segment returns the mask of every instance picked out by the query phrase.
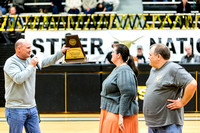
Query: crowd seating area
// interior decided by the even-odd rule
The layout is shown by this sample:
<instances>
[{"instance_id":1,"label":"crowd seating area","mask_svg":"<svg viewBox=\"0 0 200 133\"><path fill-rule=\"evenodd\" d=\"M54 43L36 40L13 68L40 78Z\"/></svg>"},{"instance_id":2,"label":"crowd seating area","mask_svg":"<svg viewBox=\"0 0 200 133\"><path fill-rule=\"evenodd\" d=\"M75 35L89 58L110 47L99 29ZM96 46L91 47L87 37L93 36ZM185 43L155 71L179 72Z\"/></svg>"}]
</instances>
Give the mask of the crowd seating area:
<instances>
[{"instance_id":1,"label":"crowd seating area","mask_svg":"<svg viewBox=\"0 0 200 133\"><path fill-rule=\"evenodd\" d=\"M129 15L119 16L118 17L117 12L107 12L108 16L100 16L101 12L98 12L97 16L93 16L85 17L81 16L76 20L78 21L71 21L71 18L65 15L68 14L63 12L61 16L65 16L67 17L60 17L57 19L52 20L51 16L46 19L40 19L40 17L32 17L31 19L24 17L24 26L28 24L30 29L30 24L37 25L33 28L42 29L44 29L47 24L48 25L52 25L48 27L50 28L55 28L58 24L57 28L72 29L79 29L83 30L86 28L92 28L96 29L101 28L111 29L115 28L120 29L124 29L127 27L130 29L137 29L138 27L143 29L146 28L156 27L160 28L167 27L165 26L172 28L177 27L181 27L182 29L183 22L180 22L180 19L174 14L174 16L172 15L167 16L167 14L163 16L158 16L146 15L137 15L133 16ZM177 4L180 3L180 0L155 0L142 0L143 7L144 13L172 13L176 13ZM37 14L43 12L46 8L46 13L48 13L51 15L51 2L48 0L25 0L25 13L21 14L22 15L32 15ZM198 13L195 0L188 0L191 5L192 11L192 13ZM194 23L189 25L190 28L199 28L199 23L197 22L192 22ZM195 18L195 16L192 16L192 18L188 18L194 21L198 21L199 17ZM65 2L65 0L62 0L62 4L64 8ZM9 6L12 6L12 0L10 0ZM0 35L1 42L5 42L2 40L2 36ZM1 31L2 31L6 28L2 27L1 27ZM10 36L11 40L13 39L14 40L13 36ZM3 20L4 17L0 18ZM56 23L56 20L60 20L58 21ZM67 23L70 22L70 25ZM24 31L24 28L23 30L20 31ZM114 15L109 15L112 14ZM187 29L187 24L186 27ZM41 28L36 28L39 27ZM23 32L22 35L23 37Z\"/></svg>"},{"instance_id":2,"label":"crowd seating area","mask_svg":"<svg viewBox=\"0 0 200 133\"><path fill-rule=\"evenodd\" d=\"M25 0L25 5L24 3L25 11L26 11L25 14L32 13L42 13L40 12L45 13L51 13L52 11L51 7L51 3L50 0ZM65 4L65 0L62 0L62 3L64 9ZM12 3L8 4L11 6L12 6Z\"/></svg>"},{"instance_id":3,"label":"crowd seating area","mask_svg":"<svg viewBox=\"0 0 200 133\"><path fill-rule=\"evenodd\" d=\"M25 9L25 13L39 13L44 12L44 9L47 9L48 12L52 12L51 9L51 4L50 0L25 0L25 4L24 5ZM65 0L61 0L63 1L62 3L63 7L65 4ZM12 6L12 3L10 3L9 6Z\"/></svg>"},{"instance_id":4,"label":"crowd seating area","mask_svg":"<svg viewBox=\"0 0 200 133\"><path fill-rule=\"evenodd\" d=\"M64 28L66 29L70 27L70 28L75 29L79 28L79 29L83 30L85 25L89 25L87 26L96 29L100 27L100 28L113 29L111 28L123 29L127 27L134 29L139 27L134 27L137 25L142 29L150 27L156 27L161 28L166 26L172 28L178 26L182 27L182 24L178 24L180 23L179 18L178 19L175 14L174 16L170 15L169 18L166 15L162 16L161 20L154 20L155 17L145 15L141 16L138 15L134 16L128 15L122 16L114 15L118 13L117 12L117 11L115 12L107 12L107 14L113 14L113 16L109 15L110 16L105 16L79 17L81 21L72 22L70 18L66 17L66 18L61 17L60 21L56 23L52 21L51 17L50 18L49 16L47 21L43 21L45 20L38 17L32 17L32 20L35 21L36 27L40 27L38 26L41 25L36 23L41 23L42 26L47 26L45 25L49 23L58 24L59 24ZM176 13L177 4L180 3L180 0L157 0L156 2L153 0L142 0L143 7L144 13ZM22 15L33 15L41 12L45 10L46 8L48 12L51 16L51 3L49 0L25 0L25 13L21 14ZM192 11L192 13L198 13L195 0L188 0L191 5ZM65 21L67 26L68 19L70 23L73 23L75 24L67 27L62 25ZM194 22L190 27L199 27L199 23L198 22ZM195 18L195 16L191 16L193 20L198 21L199 17ZM65 3L65 0L62 0L62 4L64 7ZM27 23L26 19L24 19L24 25L28 24ZM10 0L9 6L12 6L12 0ZM97 22L99 21L95 18L100 18L102 22ZM68 13L63 13L62 12L63 16L67 14ZM85 24L83 24L82 19L84 20ZM29 26L32 22L28 22ZM1 27L1 32L4 28ZM87 24L85 20L89 21L88 22ZM93 24L97 21L96 25ZM98 12L98 15L102 13ZM177 19L178 20L173 19L176 17ZM99 23L104 23L99 25L98 26ZM156 21L154 25L154 22L151 21ZM163 21L166 19L165 23ZM2 38L0 34L0 39ZM169 19L170 17L170 21L168 21ZM56 27L52 27L50 28L54 28ZM11 35L11 39L12 41L12 37ZM3 41L0 42L4 42L4 39ZM56 20L55 18L54 21ZM173 21L175 22L170 22Z\"/></svg>"},{"instance_id":5,"label":"crowd seating area","mask_svg":"<svg viewBox=\"0 0 200 133\"><path fill-rule=\"evenodd\" d=\"M177 5L182 1L180 0L157 0L156 2L152 0L143 0L142 5L143 3L143 9L144 13L176 13ZM190 3L192 11L192 13L198 13L198 12L195 0L188 0L188 3Z\"/></svg>"},{"instance_id":6,"label":"crowd seating area","mask_svg":"<svg viewBox=\"0 0 200 133\"><path fill-rule=\"evenodd\" d=\"M157 1L151 0L142 0L143 8L144 13L176 13L177 4L178 4L182 1L180 0L155 0ZM51 13L51 2L48 0L26 0L25 3L25 9L26 13L41 13L39 12ZM188 0L188 4L189 2L191 5L192 13L198 13L198 12L195 0ZM65 0L62 0L62 4L64 7L65 3ZM13 3L8 4L11 6L12 4Z\"/></svg>"}]
</instances>

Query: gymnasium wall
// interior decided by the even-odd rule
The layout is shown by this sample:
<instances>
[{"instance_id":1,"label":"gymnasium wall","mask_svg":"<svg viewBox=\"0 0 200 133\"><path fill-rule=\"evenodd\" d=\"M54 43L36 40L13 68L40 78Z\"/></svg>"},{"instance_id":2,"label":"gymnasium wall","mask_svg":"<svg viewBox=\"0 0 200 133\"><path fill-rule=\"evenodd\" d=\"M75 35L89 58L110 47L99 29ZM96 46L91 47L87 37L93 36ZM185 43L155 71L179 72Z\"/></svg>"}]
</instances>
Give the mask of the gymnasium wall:
<instances>
[{"instance_id":1,"label":"gymnasium wall","mask_svg":"<svg viewBox=\"0 0 200 133\"><path fill-rule=\"evenodd\" d=\"M62 65L53 65L40 71L39 70L37 74L36 91L36 99L39 112L63 112L67 113L86 112L100 112L100 94L103 80L106 78L115 66L106 64L64 64ZM145 83L149 75L149 70L152 68L147 64L141 64L138 66L140 73L138 79L138 97L139 107L140 113L142 110L143 102L144 94L145 96L146 87ZM194 96L191 100L185 107L185 112L200 112L199 104L200 96L198 87ZM199 87L199 78L200 74L199 71L200 65L198 64L189 65L185 64L181 64L197 81Z\"/></svg>"}]
</instances>

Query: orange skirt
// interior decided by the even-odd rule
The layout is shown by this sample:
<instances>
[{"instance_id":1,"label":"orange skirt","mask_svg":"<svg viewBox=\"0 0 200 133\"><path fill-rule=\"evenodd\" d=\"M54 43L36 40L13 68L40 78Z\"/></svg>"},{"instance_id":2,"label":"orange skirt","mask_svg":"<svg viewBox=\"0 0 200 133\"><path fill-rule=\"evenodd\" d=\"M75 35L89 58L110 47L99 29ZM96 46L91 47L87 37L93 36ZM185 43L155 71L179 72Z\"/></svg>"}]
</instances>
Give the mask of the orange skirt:
<instances>
[{"instance_id":1,"label":"orange skirt","mask_svg":"<svg viewBox=\"0 0 200 133\"><path fill-rule=\"evenodd\" d=\"M115 114L105 110L101 109L100 124L99 129L99 133L121 133L123 132L119 129L118 123L119 119L119 114ZM124 118L123 123L125 127L125 131L122 133L134 133L138 133L138 115L134 114L135 115L128 116L124 116Z\"/></svg>"}]
</instances>

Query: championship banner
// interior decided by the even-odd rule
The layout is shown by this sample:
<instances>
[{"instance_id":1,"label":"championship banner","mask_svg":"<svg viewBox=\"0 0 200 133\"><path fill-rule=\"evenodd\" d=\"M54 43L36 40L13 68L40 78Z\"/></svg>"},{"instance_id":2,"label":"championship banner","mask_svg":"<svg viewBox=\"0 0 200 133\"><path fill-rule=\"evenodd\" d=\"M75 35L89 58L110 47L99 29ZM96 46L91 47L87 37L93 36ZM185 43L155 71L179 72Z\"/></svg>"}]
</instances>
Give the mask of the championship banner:
<instances>
[{"instance_id":1,"label":"championship banner","mask_svg":"<svg viewBox=\"0 0 200 133\"><path fill-rule=\"evenodd\" d=\"M168 46L171 52L171 61L180 61L182 56L186 54L184 47L187 44L191 44L193 48L193 52L199 55L200 51L200 40L199 33L200 35L200 30L196 29L197 30L111 30L89 31L70 31L72 30L66 31L33 31L25 30L25 38L31 42L32 46L32 50L33 54L46 56L54 54L56 51L60 50L63 44L65 44L65 35L68 34L74 35L78 35L82 46L87 58L87 61L92 62L101 62L103 63L108 52L112 51L112 43L115 41L119 41L119 42L128 46L132 55L136 56L136 51L137 45L142 45L144 54L148 62L149 51L150 45L156 43L160 43L164 44Z\"/></svg>"}]
</instances>

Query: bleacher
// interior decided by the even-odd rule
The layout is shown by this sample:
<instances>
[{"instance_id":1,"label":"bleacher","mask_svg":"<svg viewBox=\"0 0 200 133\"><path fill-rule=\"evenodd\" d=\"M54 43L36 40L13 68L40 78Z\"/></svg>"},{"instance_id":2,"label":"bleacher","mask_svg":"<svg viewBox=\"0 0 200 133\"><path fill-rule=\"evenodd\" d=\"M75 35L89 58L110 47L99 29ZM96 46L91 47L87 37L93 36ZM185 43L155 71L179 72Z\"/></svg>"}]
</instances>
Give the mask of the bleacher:
<instances>
[{"instance_id":1,"label":"bleacher","mask_svg":"<svg viewBox=\"0 0 200 133\"><path fill-rule=\"evenodd\" d=\"M42 8L43 10L46 9L49 11L47 12L51 12L51 2L48 0L26 0L24 5L26 13L40 13ZM65 4L65 0L61 0L63 1L62 3L63 7ZM10 7L12 4L13 3L10 3Z\"/></svg>"},{"instance_id":2,"label":"bleacher","mask_svg":"<svg viewBox=\"0 0 200 133\"><path fill-rule=\"evenodd\" d=\"M142 13L176 13L177 4L181 2L180 1L170 0L167 1L169 2L164 2L160 0L157 2L153 2L153 0L143 0L142 5L143 3L143 8L144 12ZM26 1L25 2L25 11L27 12L20 14L23 15L32 15L37 14L42 15L44 14L39 12L41 12L41 9L46 9L49 11L48 14L51 15L51 2L48 0L28 0ZM189 2L191 5L192 9L192 13L198 13L197 9L196 8L196 2L193 0L189 0ZM151 22L149 21L154 20L150 17L145 16L148 24L151 24ZM108 14L117 14L117 12L105 12ZM62 4L64 8L65 2L65 0L62 0ZM60 14L66 15L67 13L64 12ZM130 19L131 16L128 16L127 19ZM134 27L133 24L135 24L135 20L132 25L132 27ZM9 6L12 6L12 3L10 3ZM98 15L103 13L100 12L100 14L98 11ZM136 18L139 17L143 17L141 16L136 16ZM88 23L91 24L93 24L93 22ZM145 26L139 26L142 27L147 27ZM38 18L33 18L34 20ZM126 27L124 26L120 25L123 27ZM117 20L116 19L116 18L113 19ZM123 22L126 23L126 22L127 21ZM25 22L24 25L26 24ZM3 42L5 41L0 41ZM109 19L108 21L110 21ZM76 27L75 25L74 27ZM164 17L165 19L165 16ZM52 21L51 22L52 24Z\"/></svg>"},{"instance_id":3,"label":"bleacher","mask_svg":"<svg viewBox=\"0 0 200 133\"><path fill-rule=\"evenodd\" d=\"M143 0L142 5L143 3L143 9L144 13L176 13L177 5L182 1L168 0L168 2L159 1L155 2L152 1L154 0L149 1L151 0ZM191 5L192 13L198 13L198 11L196 7L196 2L193 0L188 0L188 3L192 4Z\"/></svg>"},{"instance_id":4,"label":"bleacher","mask_svg":"<svg viewBox=\"0 0 200 133\"><path fill-rule=\"evenodd\" d=\"M176 13L177 4L181 3L180 2L180 0L169 0L166 2L164 2L160 0L156 2L155 2L152 0L142 0L143 8L144 13ZM51 2L48 0L27 0L29 1L25 1L24 7L25 6L26 13L40 13L42 10L47 9L48 12L51 13ZM188 0L188 1L191 5L192 13L198 13L198 10L196 8L196 4L195 0ZM65 0L62 0L62 4L64 8L65 2ZM8 4L11 6L12 4L13 3Z\"/></svg>"},{"instance_id":5,"label":"bleacher","mask_svg":"<svg viewBox=\"0 0 200 133\"><path fill-rule=\"evenodd\" d=\"M44 9L48 9L47 10L51 15L52 10L51 12L51 2L48 0L25 0L24 9L25 7L25 12L20 15L27 15L42 14L44 13ZM6 44L4 39L3 38L1 34L0 36L0 41L1 39L0 45L4 45L2 46L5 47L5 43ZM14 44L15 37L16 36L9 36L9 37L12 43L13 42ZM9 7L13 6L12 1L12 0L10 1L12 2L8 4ZM64 8L65 2L65 0L63 0L62 4ZM23 31L21 37L24 38L24 33ZM3 23L1 22L0 22L1 24Z\"/></svg>"},{"instance_id":6,"label":"bleacher","mask_svg":"<svg viewBox=\"0 0 200 133\"><path fill-rule=\"evenodd\" d=\"M142 1L143 7L143 13L176 13L177 4L178 4L182 1L180 0L169 0L166 2L161 1L163 0L157 0L159 1L155 2L152 0L144 0ZM29 0L25 1L25 7L26 13L40 13L41 11L41 9L47 9L50 14L51 12L51 2L48 0ZM191 5L192 13L198 13L195 0L188 0L188 4L189 2ZM63 8L65 4L65 0L62 0L62 2ZM13 3L8 4L11 6L12 4Z\"/></svg>"},{"instance_id":7,"label":"bleacher","mask_svg":"<svg viewBox=\"0 0 200 133\"><path fill-rule=\"evenodd\" d=\"M129 16L125 16L121 15L123 16L114 16L113 21L112 18L107 20L105 22L103 18L102 20L103 26L100 26L100 28L102 27L104 28L107 22L109 25L111 22L111 20L115 23L119 23L118 24L117 28L120 29L126 28L128 26L132 28L132 29L136 29L139 28L134 26L137 25L141 28L148 28L146 24L149 24L149 28L151 23L152 23L153 17L149 16L138 16L140 15L133 16L127 15ZM157 2L153 2L153 0L143 0L143 5L144 13L176 13L177 4L181 2L180 1L170 0L168 0L168 2L159 1ZM28 15L33 15L35 12L35 14L40 13L41 9L48 9L49 13L51 13L51 2L48 0L29 0L25 1L25 10L27 12L23 14ZM4 54L2 54L6 56L4 59L2 55L1 57L0 64L3 65L4 63L5 58L15 52L12 50L11 49L11 53L7 52ZM195 7L195 1L191 0L188 2L191 4L192 8L192 12L198 12ZM83 27L88 24L88 25L87 29L90 26L95 28L99 26L94 26L92 18L89 18L92 20L84 25L83 23L82 26ZM6 46L5 45L5 41L2 37L0 34L0 44L3 50ZM164 24L160 22L155 22L155 25L150 27L155 27L157 24L158 26L156 27L161 27ZM140 17L141 19L142 17L146 17L146 22L144 22L140 21ZM74 29L75 28L79 26L80 28L81 24L82 23L79 24L78 25L76 21L76 25L74 25ZM12 40L15 40L15 37L14 36L10 36L11 41ZM129 18L131 20L130 24L128 23L123 25L123 23L129 22L128 21ZM107 14L116 14L116 12L110 12ZM65 0L62 0L63 7L65 4ZM66 20L68 19L66 16L65 21L65 22L69 22L67 21ZM36 24L35 28L40 26L39 25L39 23L37 27L37 24ZM168 23L171 21L167 21L164 23ZM172 26L169 27L173 27L173 25L172 24L168 24ZM22 33L22 37L24 37L24 33ZM12 6L12 3L10 3L9 6ZM138 18L138 23L134 20L137 20ZM163 18L166 18L166 16L163 16ZM35 20L39 18L33 18ZM44 22L41 22L43 26ZM13 42L12 46L13 44L14 46L14 41ZM79 28L76 29L80 30ZM172 16L170 17L175 17L173 16ZM53 23L52 20L51 23ZM25 22L24 26L26 24ZM65 29L67 29L66 26ZM122 21L121 19L122 17Z\"/></svg>"}]
</instances>

